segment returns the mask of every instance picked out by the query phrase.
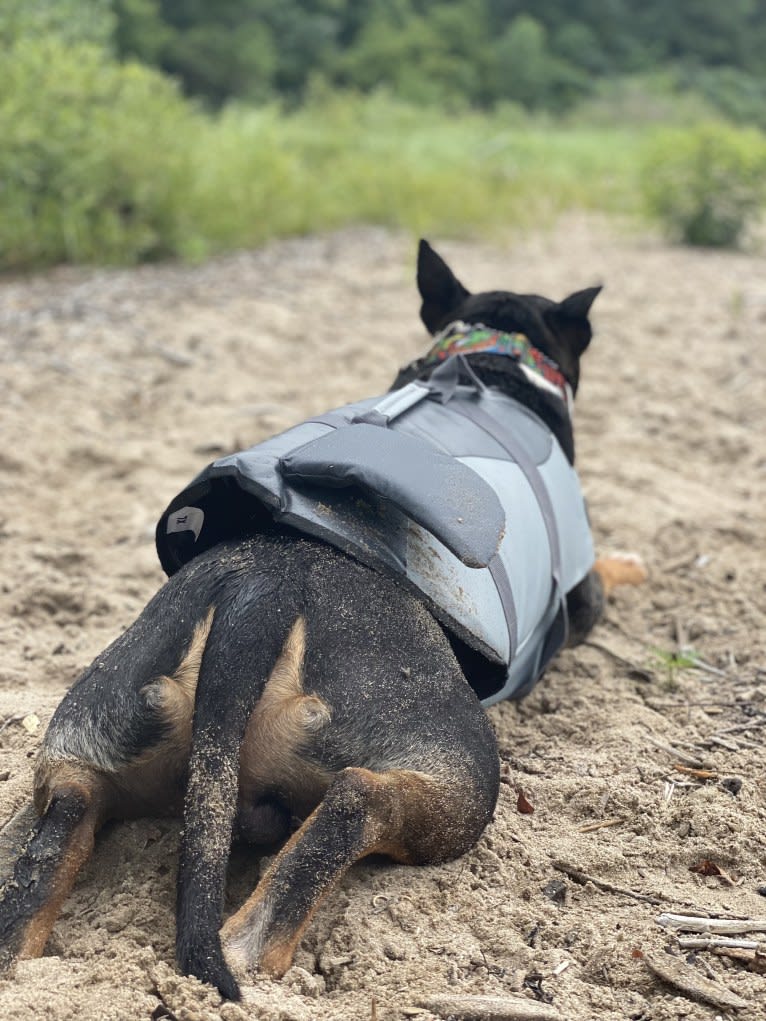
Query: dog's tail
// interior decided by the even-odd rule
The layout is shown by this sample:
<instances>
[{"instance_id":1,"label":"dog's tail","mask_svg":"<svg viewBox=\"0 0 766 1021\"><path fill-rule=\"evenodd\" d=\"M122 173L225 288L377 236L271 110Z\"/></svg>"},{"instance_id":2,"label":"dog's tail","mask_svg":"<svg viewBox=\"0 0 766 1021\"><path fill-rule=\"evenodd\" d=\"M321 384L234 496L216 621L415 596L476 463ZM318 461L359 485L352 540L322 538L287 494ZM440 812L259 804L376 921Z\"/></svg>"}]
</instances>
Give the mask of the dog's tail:
<instances>
[{"instance_id":1,"label":"dog's tail","mask_svg":"<svg viewBox=\"0 0 766 1021\"><path fill-rule=\"evenodd\" d=\"M216 607L214 620L201 663L197 689L178 878L176 954L181 970L213 985L228 999L239 999L239 987L224 958L220 939L226 872L237 805L240 750L247 723L298 614L288 606L283 591L289 587L268 574L250 576L234 596Z\"/></svg>"}]
</instances>

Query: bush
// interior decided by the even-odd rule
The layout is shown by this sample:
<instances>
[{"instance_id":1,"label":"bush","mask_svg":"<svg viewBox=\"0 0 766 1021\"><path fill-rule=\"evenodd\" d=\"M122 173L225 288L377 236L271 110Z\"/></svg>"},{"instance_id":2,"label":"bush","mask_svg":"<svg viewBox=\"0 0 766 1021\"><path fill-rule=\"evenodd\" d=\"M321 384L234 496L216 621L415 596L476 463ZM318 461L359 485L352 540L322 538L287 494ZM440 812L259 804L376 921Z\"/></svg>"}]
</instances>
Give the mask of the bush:
<instances>
[{"instance_id":1,"label":"bush","mask_svg":"<svg viewBox=\"0 0 766 1021\"><path fill-rule=\"evenodd\" d=\"M287 112L274 103L260 108L231 105L212 115L189 104L167 77L135 64L119 64L99 46L69 43L48 36L20 39L9 46L0 65L0 268L17 269L60 262L134 262L167 257L199 259L218 251L261 244L264 240L365 222L424 232L467 236L516 229L548 221L563 210L580 207L634 211L636 158L643 138L631 131L567 129L508 105L491 114L417 107L380 92L365 97L318 88L305 107Z\"/></svg>"},{"instance_id":2,"label":"bush","mask_svg":"<svg viewBox=\"0 0 766 1021\"><path fill-rule=\"evenodd\" d=\"M741 243L746 227L759 211L766 197L766 136L754 129L746 130L719 123L707 123L691 129L662 132L650 147L641 172L642 189L650 212L658 218L672 237L690 245L721 247L736 247Z\"/></svg>"},{"instance_id":3,"label":"bush","mask_svg":"<svg viewBox=\"0 0 766 1021\"><path fill-rule=\"evenodd\" d=\"M0 265L17 267L65 261L133 262L173 254L186 227L184 201L192 171L191 153L197 129L207 126L204 118L183 100L171 80L137 64L118 65L99 45L69 44L53 35L20 39L9 47L0 63Z\"/></svg>"}]
</instances>

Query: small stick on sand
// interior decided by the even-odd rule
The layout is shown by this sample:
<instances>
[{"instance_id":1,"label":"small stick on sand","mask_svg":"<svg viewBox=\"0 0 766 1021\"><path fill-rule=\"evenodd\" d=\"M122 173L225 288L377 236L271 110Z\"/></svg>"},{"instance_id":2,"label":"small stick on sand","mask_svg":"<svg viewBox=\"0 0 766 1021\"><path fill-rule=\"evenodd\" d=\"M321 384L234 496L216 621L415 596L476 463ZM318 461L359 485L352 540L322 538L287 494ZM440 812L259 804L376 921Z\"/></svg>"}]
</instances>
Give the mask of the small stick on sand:
<instances>
[{"instance_id":1,"label":"small stick on sand","mask_svg":"<svg viewBox=\"0 0 766 1021\"><path fill-rule=\"evenodd\" d=\"M621 818L611 818L587 824L578 828L578 833L586 833L595 831L603 828L612 827L621 824L624 820Z\"/></svg>"},{"instance_id":2,"label":"small stick on sand","mask_svg":"<svg viewBox=\"0 0 766 1021\"><path fill-rule=\"evenodd\" d=\"M153 344L150 350L161 357L170 364L181 367L186 367L191 366L196 362L193 357L160 344Z\"/></svg>"},{"instance_id":3,"label":"small stick on sand","mask_svg":"<svg viewBox=\"0 0 766 1021\"><path fill-rule=\"evenodd\" d=\"M766 932L766 919L734 919L681 915L665 912L656 917L657 923L664 927L688 932L711 933L729 933Z\"/></svg>"},{"instance_id":4,"label":"small stick on sand","mask_svg":"<svg viewBox=\"0 0 766 1021\"><path fill-rule=\"evenodd\" d=\"M688 766L699 769L705 768L705 763L696 757L681 751L677 748L666 743L650 735L646 735L649 742L659 749L668 753L673 757Z\"/></svg>"},{"instance_id":5,"label":"small stick on sand","mask_svg":"<svg viewBox=\"0 0 766 1021\"><path fill-rule=\"evenodd\" d=\"M716 731L713 736L718 737L728 734L738 733L766 726L766 717L755 720L752 720L742 724L727 727Z\"/></svg>"},{"instance_id":6,"label":"small stick on sand","mask_svg":"<svg viewBox=\"0 0 766 1021\"><path fill-rule=\"evenodd\" d=\"M642 894L632 890L612 884L589 875L569 864L559 860L553 860L551 864L555 869L564 873L577 882L583 885L589 882L598 888L606 891L630 897L630 898L655 905L659 905L663 903L662 899L650 895Z\"/></svg>"},{"instance_id":7,"label":"small stick on sand","mask_svg":"<svg viewBox=\"0 0 766 1021\"><path fill-rule=\"evenodd\" d=\"M756 951L733 948L713 948L712 952L717 956L724 957L739 964L743 965L749 970L757 974L766 974L766 955L763 951L757 950Z\"/></svg>"},{"instance_id":8,"label":"small stick on sand","mask_svg":"<svg viewBox=\"0 0 766 1021\"><path fill-rule=\"evenodd\" d=\"M583 644L599 651L610 657L619 664L627 668L644 681L654 681L654 676L650 670L618 653L603 643L592 640L587 640Z\"/></svg>"},{"instance_id":9,"label":"small stick on sand","mask_svg":"<svg viewBox=\"0 0 766 1021\"><path fill-rule=\"evenodd\" d=\"M562 1015L552 1006L520 997L512 998L508 997L477 995L444 994L418 1001L419 1006L443 1018L454 1018L463 1021L562 1021Z\"/></svg>"},{"instance_id":10,"label":"small stick on sand","mask_svg":"<svg viewBox=\"0 0 766 1021\"><path fill-rule=\"evenodd\" d=\"M668 955L658 956L644 952L643 959L649 969L659 978L692 999L710 1004L721 1009L742 1009L748 1006L748 1002L724 987L700 976L684 963L674 959Z\"/></svg>"},{"instance_id":11,"label":"small stick on sand","mask_svg":"<svg viewBox=\"0 0 766 1021\"><path fill-rule=\"evenodd\" d=\"M756 950L760 948L766 949L766 944L760 941L752 940L736 939L722 936L704 937L700 936L694 937L687 937L677 936L679 946L683 949L691 949L710 950L720 948L729 948L747 950Z\"/></svg>"},{"instance_id":12,"label":"small stick on sand","mask_svg":"<svg viewBox=\"0 0 766 1021\"><path fill-rule=\"evenodd\" d=\"M663 567L664 573L673 573L679 569L685 567L690 567L697 559L697 552L687 552L687 553L672 560L665 563Z\"/></svg>"},{"instance_id":13,"label":"small stick on sand","mask_svg":"<svg viewBox=\"0 0 766 1021\"><path fill-rule=\"evenodd\" d=\"M23 713L19 714L13 714L6 718L0 725L0 732L4 731L10 724L21 721L25 716L26 714Z\"/></svg>"},{"instance_id":14,"label":"small stick on sand","mask_svg":"<svg viewBox=\"0 0 766 1021\"><path fill-rule=\"evenodd\" d=\"M678 614L672 616L676 643L680 652L683 652L689 648L688 635L683 622Z\"/></svg>"},{"instance_id":15,"label":"small stick on sand","mask_svg":"<svg viewBox=\"0 0 766 1021\"><path fill-rule=\"evenodd\" d=\"M696 656L690 656L690 659L693 660L693 669L697 669L708 673L718 677L729 679L729 675L727 672L715 667Z\"/></svg>"},{"instance_id":16,"label":"small stick on sand","mask_svg":"<svg viewBox=\"0 0 766 1021\"><path fill-rule=\"evenodd\" d=\"M694 777L701 780L718 779L719 774L715 771L685 766L679 763L674 763L672 768L677 771Z\"/></svg>"},{"instance_id":17,"label":"small stick on sand","mask_svg":"<svg viewBox=\"0 0 766 1021\"><path fill-rule=\"evenodd\" d=\"M731 752L738 752L742 749L740 745L732 741L728 741L722 738L715 736L710 736L703 743L706 745L714 745L722 747Z\"/></svg>"}]
</instances>

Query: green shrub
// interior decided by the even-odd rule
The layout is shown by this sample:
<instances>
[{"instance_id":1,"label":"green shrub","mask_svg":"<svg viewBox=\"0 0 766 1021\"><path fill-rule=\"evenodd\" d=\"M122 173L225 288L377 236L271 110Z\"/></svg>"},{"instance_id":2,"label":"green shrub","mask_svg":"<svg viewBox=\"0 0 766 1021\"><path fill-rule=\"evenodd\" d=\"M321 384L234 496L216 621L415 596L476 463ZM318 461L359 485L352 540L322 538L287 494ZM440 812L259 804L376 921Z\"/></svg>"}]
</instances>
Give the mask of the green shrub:
<instances>
[{"instance_id":1,"label":"green shrub","mask_svg":"<svg viewBox=\"0 0 766 1021\"><path fill-rule=\"evenodd\" d=\"M187 103L170 80L137 64L119 64L98 46L68 44L50 36L20 39L9 47L0 66L0 268L23 268L61 262L130 262L167 257L198 259L216 251L256 245L270 239L363 222L456 236L497 234L546 222L561 211L577 207L635 212L635 169L642 140L640 132L557 126L548 118L532 118L508 103L493 114L417 107L380 92L367 96L318 89L305 107L287 112L275 104L256 108L236 104L210 115Z\"/></svg>"},{"instance_id":2,"label":"green shrub","mask_svg":"<svg viewBox=\"0 0 766 1021\"><path fill-rule=\"evenodd\" d=\"M136 64L117 65L99 45L66 43L53 35L21 39L9 47L0 63L0 265L16 267L65 261L130 262L172 254L186 229L184 204L191 172L191 148L197 129L206 127L205 119L184 101L170 79Z\"/></svg>"},{"instance_id":3,"label":"green shrub","mask_svg":"<svg viewBox=\"0 0 766 1021\"><path fill-rule=\"evenodd\" d=\"M690 245L725 247L736 247L742 240L746 227L759 211L766 197L766 136L754 129L740 129L721 123L707 123L691 129L666 131L656 137L647 154L641 174L643 192L650 212L661 222L672 237Z\"/></svg>"}]
</instances>

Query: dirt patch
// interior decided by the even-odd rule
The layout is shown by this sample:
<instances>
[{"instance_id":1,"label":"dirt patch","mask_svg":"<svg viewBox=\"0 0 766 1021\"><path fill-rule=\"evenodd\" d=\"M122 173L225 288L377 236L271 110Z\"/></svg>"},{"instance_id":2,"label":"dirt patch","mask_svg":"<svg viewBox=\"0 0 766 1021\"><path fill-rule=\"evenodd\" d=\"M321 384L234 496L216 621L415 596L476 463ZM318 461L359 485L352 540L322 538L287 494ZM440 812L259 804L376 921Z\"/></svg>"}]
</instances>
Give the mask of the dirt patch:
<instances>
[{"instance_id":1,"label":"dirt patch","mask_svg":"<svg viewBox=\"0 0 766 1021\"><path fill-rule=\"evenodd\" d=\"M491 709L504 762L497 816L473 852L448 866L416 869L376 863L355 868L313 923L284 981L255 980L244 1005L222 1004L215 992L173 971L174 893L178 824L153 820L109 826L57 924L43 959L21 963L14 978L0 981L0 1015L5 1019L245 1019L387 1021L412 1016L415 1002L444 993L516 994L550 1000L565 1019L712 1019L721 1013L661 984L636 952L662 954L676 943L654 921L660 909L764 917L764 726L766 722L766 373L766 281L759 257L669 249L650 239L620 237L599 223L578 219L503 249L464 243L439 246L467 286L533 291L558 298L597 281L607 284L594 309L596 339L586 357L577 409L578 459L599 550L640 551L652 572L647 587L619 593L589 645L562 655L530 698ZM153 547L153 525L169 499L212 457L259 440L309 414L387 388L397 366L423 351L411 241L384 232L363 230L280 244L193 268L162 267L125 271L66 270L0 284L0 812L4 819L28 797L33 756L46 720L75 675L132 619L163 580ZM766 991L766 979L708 952L689 965L757 1005ZM259 862L239 850L233 859L228 910L233 909L258 880ZM716 774L704 782L678 770L670 746ZM708 669L682 669L675 654L688 644ZM619 890L583 885L554 863L563 863ZM726 875L708 877L689 870L703 860L715 862ZM519 812L519 790L535 811ZM618 889L656 898L658 906Z\"/></svg>"}]
</instances>

